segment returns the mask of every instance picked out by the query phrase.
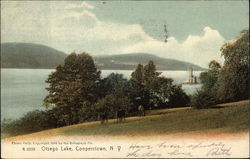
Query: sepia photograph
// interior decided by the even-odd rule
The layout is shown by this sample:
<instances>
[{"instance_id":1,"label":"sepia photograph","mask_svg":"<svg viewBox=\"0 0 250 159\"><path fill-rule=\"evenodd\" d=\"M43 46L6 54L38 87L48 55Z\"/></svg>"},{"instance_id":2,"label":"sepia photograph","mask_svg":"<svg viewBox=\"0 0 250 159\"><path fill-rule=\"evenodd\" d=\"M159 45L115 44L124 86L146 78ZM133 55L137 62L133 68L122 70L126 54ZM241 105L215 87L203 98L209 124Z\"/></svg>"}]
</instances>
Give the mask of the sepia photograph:
<instances>
[{"instance_id":1,"label":"sepia photograph","mask_svg":"<svg viewBox=\"0 0 250 159\"><path fill-rule=\"evenodd\" d=\"M249 83L249 0L244 0L134 0L97 0L93 1L77 0L68 1L10 0L1 0L1 154L1 158L188 158L249 158L249 130L250 126Z\"/></svg>"}]
</instances>

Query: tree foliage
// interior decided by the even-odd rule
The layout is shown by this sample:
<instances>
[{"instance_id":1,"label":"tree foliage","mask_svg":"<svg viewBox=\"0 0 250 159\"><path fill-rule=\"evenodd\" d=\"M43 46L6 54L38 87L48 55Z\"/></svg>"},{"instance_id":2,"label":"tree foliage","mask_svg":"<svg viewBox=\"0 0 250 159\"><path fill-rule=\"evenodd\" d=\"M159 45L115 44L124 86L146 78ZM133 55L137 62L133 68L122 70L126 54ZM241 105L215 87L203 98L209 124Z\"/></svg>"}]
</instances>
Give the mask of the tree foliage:
<instances>
[{"instance_id":1,"label":"tree foliage","mask_svg":"<svg viewBox=\"0 0 250 159\"><path fill-rule=\"evenodd\" d=\"M38 131L44 130L46 129L58 127L58 122L57 124L58 119L56 118L55 118L53 110L39 111L41 110L35 110L25 114L22 118L14 120L4 120L2 124L1 122L2 130L2 132L7 134L10 136L22 135L23 134L32 133Z\"/></svg>"},{"instance_id":2,"label":"tree foliage","mask_svg":"<svg viewBox=\"0 0 250 159\"><path fill-rule=\"evenodd\" d=\"M180 85L173 85L171 88L171 92L169 98L168 105L171 107L182 107L189 106L190 101L190 97L183 91Z\"/></svg>"},{"instance_id":3,"label":"tree foliage","mask_svg":"<svg viewBox=\"0 0 250 159\"><path fill-rule=\"evenodd\" d=\"M218 78L217 90L218 99L221 101L234 101L244 99L248 99L249 97L249 30L244 30L241 34L235 41L224 44L222 48L221 47L222 54L225 60L224 65Z\"/></svg>"},{"instance_id":4,"label":"tree foliage","mask_svg":"<svg viewBox=\"0 0 250 159\"><path fill-rule=\"evenodd\" d=\"M138 65L135 71L131 73L131 80L132 80L138 83L142 84L144 81L144 70L143 65L139 64Z\"/></svg>"},{"instance_id":5,"label":"tree foliage","mask_svg":"<svg viewBox=\"0 0 250 159\"><path fill-rule=\"evenodd\" d=\"M158 72L157 73L156 67L153 61L151 60L144 66L140 64L139 64L135 70L131 75L131 81L135 81L132 84L135 90L133 90L133 97L136 98L131 100L138 105L142 105L147 109L157 108L164 107L185 106L186 106L189 101L189 97L184 93L180 86L175 85L173 84L173 80L170 78L162 77L158 76L162 73ZM131 90L133 89L132 87Z\"/></svg>"},{"instance_id":6,"label":"tree foliage","mask_svg":"<svg viewBox=\"0 0 250 159\"><path fill-rule=\"evenodd\" d=\"M46 82L50 85L47 89L49 93L44 100L45 106L53 106L59 108L58 110L62 111L61 118L62 122L66 125L79 122L79 119L77 119L75 114L83 107L89 106L90 105L85 103L92 103L92 104L96 102L98 98L96 94L96 86L100 80L100 72L96 69L95 65L91 56L86 53L79 54L73 53L66 57L63 65L59 65L56 69L56 71L49 75L49 77Z\"/></svg>"},{"instance_id":7,"label":"tree foliage","mask_svg":"<svg viewBox=\"0 0 250 159\"><path fill-rule=\"evenodd\" d=\"M144 81L146 84L149 83L160 75L161 73L156 71L156 67L153 61L151 60L150 60L147 65L144 66Z\"/></svg>"},{"instance_id":8,"label":"tree foliage","mask_svg":"<svg viewBox=\"0 0 250 159\"><path fill-rule=\"evenodd\" d=\"M118 89L122 87L124 86L122 85L125 85L128 81L127 79L123 77L123 74L113 73L112 73L105 78L101 79L100 85L99 86L99 90L98 90L101 95L100 96L101 98L107 95L107 94L111 94L115 92Z\"/></svg>"},{"instance_id":9,"label":"tree foliage","mask_svg":"<svg viewBox=\"0 0 250 159\"><path fill-rule=\"evenodd\" d=\"M203 85L202 90L197 92L193 97L191 101L191 105L198 108L205 108L210 105L217 103L236 101L244 99L249 99L249 30L244 30L239 37L231 41L226 43L221 47L221 51L223 56L225 60L222 68L219 63L215 61L211 61L209 65L209 71L200 73L200 80Z\"/></svg>"},{"instance_id":10,"label":"tree foliage","mask_svg":"<svg viewBox=\"0 0 250 159\"><path fill-rule=\"evenodd\" d=\"M104 113L108 114L108 117L111 118L115 118L116 113L119 109L126 110L124 111L129 112L131 109L132 105L128 97L124 96L118 96L114 94L110 94L106 96L98 101L94 106L97 113Z\"/></svg>"},{"instance_id":11,"label":"tree foliage","mask_svg":"<svg viewBox=\"0 0 250 159\"><path fill-rule=\"evenodd\" d=\"M161 73L156 71L156 67L153 61L151 60L144 66L140 64L138 64L138 65L134 72L131 73L131 80L132 80L138 83L143 84L144 84L144 85L149 83L160 75Z\"/></svg>"},{"instance_id":12,"label":"tree foliage","mask_svg":"<svg viewBox=\"0 0 250 159\"><path fill-rule=\"evenodd\" d=\"M137 111L137 107L140 105L142 105L147 109L149 109L151 105L151 102L150 102L152 98L151 98L149 90L143 85L139 83L132 80L130 80L130 81L126 87L124 87L123 91L129 98L135 107L134 106L134 111Z\"/></svg>"},{"instance_id":13,"label":"tree foliage","mask_svg":"<svg viewBox=\"0 0 250 159\"><path fill-rule=\"evenodd\" d=\"M197 91L193 96L192 94L191 100L191 104L190 102L191 107L198 109L201 109L208 108L214 105L215 103L215 101L213 95L209 92L205 90L201 90Z\"/></svg>"},{"instance_id":14,"label":"tree foliage","mask_svg":"<svg viewBox=\"0 0 250 159\"><path fill-rule=\"evenodd\" d=\"M221 69L221 65L216 61L214 60L209 63L209 70L205 72L203 72L201 73L199 79L200 77L200 80L203 85L203 89L206 89L207 91L211 91L212 89L215 85L218 79L219 74Z\"/></svg>"}]
</instances>

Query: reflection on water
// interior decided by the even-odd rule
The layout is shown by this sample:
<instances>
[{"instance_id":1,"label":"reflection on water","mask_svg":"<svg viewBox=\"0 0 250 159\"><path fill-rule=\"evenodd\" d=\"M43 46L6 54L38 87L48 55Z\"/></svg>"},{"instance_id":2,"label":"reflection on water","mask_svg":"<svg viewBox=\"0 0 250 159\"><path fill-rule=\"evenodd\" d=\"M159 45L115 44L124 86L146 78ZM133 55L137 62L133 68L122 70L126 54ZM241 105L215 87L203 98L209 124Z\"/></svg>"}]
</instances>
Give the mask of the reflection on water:
<instances>
[{"instance_id":1,"label":"reflection on water","mask_svg":"<svg viewBox=\"0 0 250 159\"><path fill-rule=\"evenodd\" d=\"M49 69L1 69L1 119L6 118L18 118L22 116L27 112L37 109L44 109L42 102L47 93L48 92L44 89L48 86L45 82L48 76L53 70ZM173 78L175 83L179 84L185 82L187 79L187 71L160 71L162 76L167 76L165 77ZM125 78L129 79L132 71L128 70L102 70L102 78L108 75L113 72L118 73L122 73ZM182 87L187 94L191 94L201 87L199 83L198 85L183 85ZM194 71L194 76L199 76L200 71Z\"/></svg>"}]
</instances>

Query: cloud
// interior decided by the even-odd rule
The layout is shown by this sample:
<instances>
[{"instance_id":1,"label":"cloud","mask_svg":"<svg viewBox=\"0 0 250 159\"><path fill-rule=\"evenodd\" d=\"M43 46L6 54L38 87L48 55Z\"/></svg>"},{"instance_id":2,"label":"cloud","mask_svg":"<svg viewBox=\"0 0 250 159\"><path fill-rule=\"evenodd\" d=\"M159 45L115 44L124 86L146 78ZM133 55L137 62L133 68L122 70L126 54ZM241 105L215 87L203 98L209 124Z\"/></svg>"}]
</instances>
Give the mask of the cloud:
<instances>
[{"instance_id":1,"label":"cloud","mask_svg":"<svg viewBox=\"0 0 250 159\"><path fill-rule=\"evenodd\" d=\"M88 9L94 9L94 6L89 4L90 3L84 2L83 3L82 1L81 6Z\"/></svg>"},{"instance_id":2,"label":"cloud","mask_svg":"<svg viewBox=\"0 0 250 159\"><path fill-rule=\"evenodd\" d=\"M88 9L92 9L96 8L92 5L86 2L81 2L81 4L78 3L74 4L69 4L64 8L69 9L74 9L79 8Z\"/></svg>"},{"instance_id":3,"label":"cloud","mask_svg":"<svg viewBox=\"0 0 250 159\"><path fill-rule=\"evenodd\" d=\"M151 53L162 57L176 59L194 63L207 68L209 62L214 59L220 62L223 61L220 55L220 48L225 40L218 31L208 26L204 26L203 33L200 35L189 35L184 41L180 41L174 37L170 37L167 43L155 39L148 35L139 24L124 24L112 21L102 20L97 17L91 9L95 7L86 2L72 4L72 2L57 3L53 2L48 3L31 2L27 3L19 2L4 2L2 5L2 16L1 20L2 26L2 35L1 33L2 42L31 42L44 44L69 53L73 51L81 52L85 51L95 55L129 53L138 52ZM73 8L77 8L79 7L84 8L80 10L71 10ZM44 10L50 6L54 10ZM71 9L65 9L66 6Z\"/></svg>"},{"instance_id":4,"label":"cloud","mask_svg":"<svg viewBox=\"0 0 250 159\"><path fill-rule=\"evenodd\" d=\"M207 67L209 62L214 59L217 60L222 63L224 61L223 60L220 54L220 47L224 44L225 40L220 34L217 30L214 30L208 26L203 28L203 35L197 36L199 35L189 35L185 41L181 42L174 38L175 37L170 37L168 43L165 43L157 40L151 39L152 40L147 40L128 46L124 46L121 51L122 52L126 53L131 52L148 52L162 57L176 59L194 63L201 66L206 67Z\"/></svg>"},{"instance_id":5,"label":"cloud","mask_svg":"<svg viewBox=\"0 0 250 159\"><path fill-rule=\"evenodd\" d=\"M88 11L85 10L80 12L76 12L74 11L69 13L64 16L67 18L74 18L78 19L83 16L87 16L93 18L93 19L97 19L95 15L95 14L92 13Z\"/></svg>"},{"instance_id":6,"label":"cloud","mask_svg":"<svg viewBox=\"0 0 250 159\"><path fill-rule=\"evenodd\" d=\"M76 26L77 27L82 26L80 27L84 28L88 27L86 28L95 27L93 26L98 25L99 21L95 14L92 13L92 12L85 10L79 12L73 11L68 13L64 15L63 21L65 22L61 23L65 26L71 27L71 28Z\"/></svg>"}]
</instances>

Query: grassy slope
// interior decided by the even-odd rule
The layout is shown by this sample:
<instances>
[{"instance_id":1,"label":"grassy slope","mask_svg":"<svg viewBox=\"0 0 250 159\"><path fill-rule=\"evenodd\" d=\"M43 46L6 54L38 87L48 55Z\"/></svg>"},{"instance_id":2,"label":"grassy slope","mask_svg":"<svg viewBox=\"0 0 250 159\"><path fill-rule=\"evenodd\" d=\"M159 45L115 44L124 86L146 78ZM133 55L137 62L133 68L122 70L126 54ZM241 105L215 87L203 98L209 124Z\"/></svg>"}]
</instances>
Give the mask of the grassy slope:
<instances>
[{"instance_id":1,"label":"grassy slope","mask_svg":"<svg viewBox=\"0 0 250 159\"><path fill-rule=\"evenodd\" d=\"M192 109L188 107L184 108L180 108L157 110L153 110L147 113L148 116L144 117L135 117L127 118L125 122L117 124L114 120L110 120L108 124L104 124L102 125L98 122L93 122L85 123L54 129L31 134L31 136L54 136L61 135L65 136L84 135L127 135L131 136L138 135L157 135L179 133L188 133L192 132L199 133L207 133L211 132L216 133L231 133L249 131L249 100L245 100L247 101L243 101L218 105L218 107L214 108L198 110Z\"/></svg>"}]
</instances>

